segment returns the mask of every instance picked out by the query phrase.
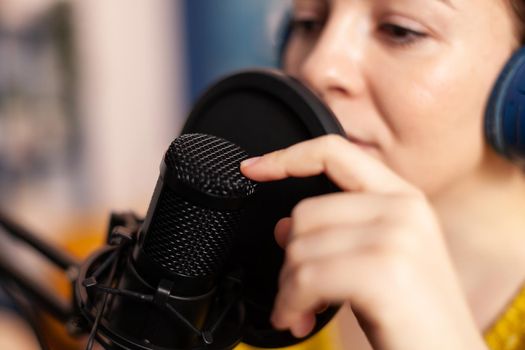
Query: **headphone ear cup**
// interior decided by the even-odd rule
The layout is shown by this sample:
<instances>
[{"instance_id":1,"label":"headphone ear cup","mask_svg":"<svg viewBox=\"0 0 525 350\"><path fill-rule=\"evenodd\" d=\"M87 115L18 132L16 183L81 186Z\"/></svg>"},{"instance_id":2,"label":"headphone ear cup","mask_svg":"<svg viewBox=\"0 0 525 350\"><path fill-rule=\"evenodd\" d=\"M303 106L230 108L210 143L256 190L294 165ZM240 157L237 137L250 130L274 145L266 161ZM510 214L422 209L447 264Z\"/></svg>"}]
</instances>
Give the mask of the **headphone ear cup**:
<instances>
[{"instance_id":1,"label":"headphone ear cup","mask_svg":"<svg viewBox=\"0 0 525 350\"><path fill-rule=\"evenodd\" d=\"M497 152L514 161L521 165L525 165L525 48L521 48L514 53L506 64L499 76L494 86L488 102L485 114L484 131L488 142Z\"/></svg>"}]
</instances>

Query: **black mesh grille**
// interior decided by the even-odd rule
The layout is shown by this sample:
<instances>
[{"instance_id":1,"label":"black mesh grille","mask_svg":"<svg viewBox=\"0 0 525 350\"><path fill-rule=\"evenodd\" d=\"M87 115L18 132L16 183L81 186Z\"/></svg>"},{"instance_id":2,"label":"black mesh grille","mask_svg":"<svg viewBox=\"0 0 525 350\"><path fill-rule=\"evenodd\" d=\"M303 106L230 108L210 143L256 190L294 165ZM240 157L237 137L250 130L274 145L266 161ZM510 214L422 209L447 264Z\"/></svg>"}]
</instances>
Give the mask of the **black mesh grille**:
<instances>
[{"instance_id":1,"label":"black mesh grille","mask_svg":"<svg viewBox=\"0 0 525 350\"><path fill-rule=\"evenodd\" d=\"M154 208L149 226L147 230L143 247L145 254L170 272L191 277L212 275L219 271L228 257L233 239L238 230L241 210L217 210L191 203L191 198L182 198L168 185L164 184ZM205 195L218 196L225 198L244 198L255 191L255 183L243 177L239 170L239 162L247 157L245 152L232 143L212 136L199 134L187 134L176 139L171 145L166 155L165 159L168 176L174 176L180 181L195 188Z\"/></svg>"},{"instance_id":2,"label":"black mesh grille","mask_svg":"<svg viewBox=\"0 0 525 350\"><path fill-rule=\"evenodd\" d=\"M229 198L246 197L254 192L254 183L242 176L239 170L239 163L248 157L246 152L234 144L223 139L209 135L201 134L185 134L173 141L166 154L165 161L166 167L180 181L206 194Z\"/></svg>"},{"instance_id":3,"label":"black mesh grille","mask_svg":"<svg viewBox=\"0 0 525 350\"><path fill-rule=\"evenodd\" d=\"M228 256L234 235L237 231L240 211L218 211L193 205L178 196L166 186L160 197L144 246L144 250L147 255L163 267L172 272L190 277L211 275L220 270Z\"/></svg>"}]
</instances>

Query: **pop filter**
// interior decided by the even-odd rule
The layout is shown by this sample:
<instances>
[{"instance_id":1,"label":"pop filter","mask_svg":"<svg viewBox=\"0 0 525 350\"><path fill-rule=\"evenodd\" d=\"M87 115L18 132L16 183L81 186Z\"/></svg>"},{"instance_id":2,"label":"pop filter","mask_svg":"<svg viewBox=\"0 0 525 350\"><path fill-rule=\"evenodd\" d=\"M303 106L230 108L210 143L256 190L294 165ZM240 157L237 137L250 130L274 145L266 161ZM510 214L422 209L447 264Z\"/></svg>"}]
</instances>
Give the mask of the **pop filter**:
<instances>
[{"instance_id":1,"label":"pop filter","mask_svg":"<svg viewBox=\"0 0 525 350\"><path fill-rule=\"evenodd\" d=\"M242 148L251 156L261 155L309 139L328 134L345 135L342 127L329 109L309 90L297 80L274 70L251 70L228 76L212 86L197 102L181 133L202 133L217 136L233 142ZM287 331L277 331L271 325L269 320L278 286L278 275L284 259L283 250L275 243L272 230L279 219L290 216L291 210L301 199L336 191L335 186L322 174L315 177L285 180L259 184L257 192L241 220L241 234L234 250L233 263L242 267L246 313L245 329L242 341L253 346L269 348L289 346L301 342ZM317 315L317 325L310 335L320 330L335 314L337 307L332 307Z\"/></svg>"}]
</instances>

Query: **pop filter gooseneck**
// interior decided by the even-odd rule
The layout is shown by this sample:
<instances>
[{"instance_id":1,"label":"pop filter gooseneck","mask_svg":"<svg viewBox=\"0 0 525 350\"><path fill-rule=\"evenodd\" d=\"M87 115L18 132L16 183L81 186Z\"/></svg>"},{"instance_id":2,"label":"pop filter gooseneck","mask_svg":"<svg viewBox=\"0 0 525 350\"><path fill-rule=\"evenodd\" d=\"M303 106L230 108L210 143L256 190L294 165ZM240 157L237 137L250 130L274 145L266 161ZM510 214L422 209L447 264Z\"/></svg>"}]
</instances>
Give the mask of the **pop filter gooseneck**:
<instances>
[{"instance_id":1,"label":"pop filter gooseneck","mask_svg":"<svg viewBox=\"0 0 525 350\"><path fill-rule=\"evenodd\" d=\"M252 70L238 73L225 78L214 85L198 100L181 133L202 133L221 137L238 145L251 156L261 155L309 139L328 134L345 135L343 129L331 111L309 90L297 80L274 70ZM268 323L276 294L279 272L283 262L283 251L276 243L273 236L273 228L278 220L290 215L292 208L302 199L338 190L323 175L312 178L292 179L260 184L258 190L241 220L240 236L235 247L233 259L241 268L246 312L245 328L242 341L253 346L269 348L290 346L303 340L294 337L287 331L277 331ZM337 307L332 307L317 316L316 326L310 336L320 330L335 314Z\"/></svg>"}]
</instances>

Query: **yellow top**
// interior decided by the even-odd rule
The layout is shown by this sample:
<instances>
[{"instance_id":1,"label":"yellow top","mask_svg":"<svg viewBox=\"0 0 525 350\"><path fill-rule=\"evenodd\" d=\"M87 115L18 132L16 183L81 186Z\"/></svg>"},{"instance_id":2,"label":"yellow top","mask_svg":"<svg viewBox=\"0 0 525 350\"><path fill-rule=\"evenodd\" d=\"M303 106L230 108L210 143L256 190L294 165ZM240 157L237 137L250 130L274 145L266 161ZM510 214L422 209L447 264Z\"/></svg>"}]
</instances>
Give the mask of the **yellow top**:
<instances>
[{"instance_id":1,"label":"yellow top","mask_svg":"<svg viewBox=\"0 0 525 350\"><path fill-rule=\"evenodd\" d=\"M525 350L525 287L523 287L517 294L497 321L489 328L485 334L485 339L491 350Z\"/></svg>"},{"instance_id":2,"label":"yellow top","mask_svg":"<svg viewBox=\"0 0 525 350\"><path fill-rule=\"evenodd\" d=\"M486 331L484 336L487 344L491 350L525 350L525 287L523 287L509 305L496 322ZM285 349L287 350L337 350L340 348L335 345L336 334L335 333L334 324L330 324L315 336L300 344ZM235 350L255 350L255 348L241 343Z\"/></svg>"},{"instance_id":3,"label":"yellow top","mask_svg":"<svg viewBox=\"0 0 525 350\"><path fill-rule=\"evenodd\" d=\"M333 322L331 322L321 330L318 334L299 344L290 347L284 348L287 350L338 350L341 348L336 345L336 341L335 326ZM241 344L234 349L236 350L259 350L259 348L249 346L245 344Z\"/></svg>"}]
</instances>

